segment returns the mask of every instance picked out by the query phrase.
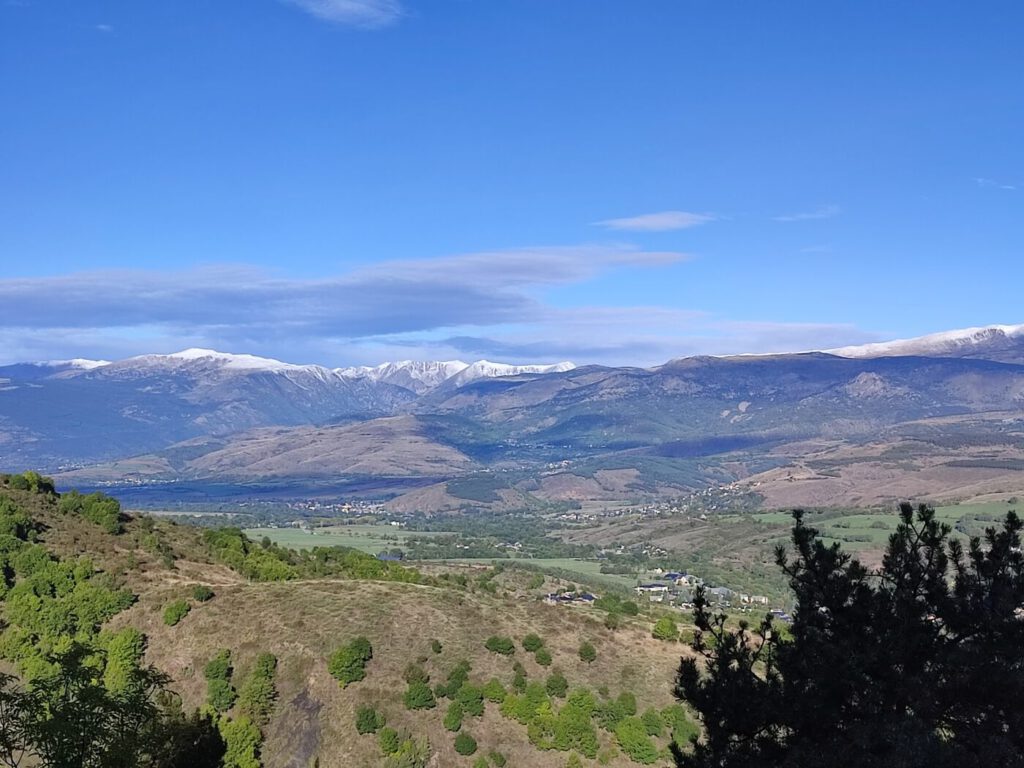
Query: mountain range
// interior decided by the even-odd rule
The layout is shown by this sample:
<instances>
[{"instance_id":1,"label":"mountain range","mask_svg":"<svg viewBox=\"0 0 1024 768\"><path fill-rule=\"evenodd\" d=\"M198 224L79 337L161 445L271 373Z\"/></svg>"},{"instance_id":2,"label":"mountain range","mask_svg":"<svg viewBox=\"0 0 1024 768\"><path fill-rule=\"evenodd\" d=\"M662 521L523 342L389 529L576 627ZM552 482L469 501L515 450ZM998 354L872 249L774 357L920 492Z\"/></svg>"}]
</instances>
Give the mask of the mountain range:
<instances>
[{"instance_id":1,"label":"mountain range","mask_svg":"<svg viewBox=\"0 0 1024 768\"><path fill-rule=\"evenodd\" d=\"M897 447L905 456L902 473L922 472L935 457L946 457L935 471L940 493L954 494L979 481L972 492L1014 490L1024 449L1024 326L990 326L900 341L797 354L680 358L654 368L557 365L513 366L487 362L401 362L372 367L334 369L196 349L111 362L79 360L0 367L0 469L39 467L78 481L131 482L313 480L326 482L361 477L387 478L421 487L412 498L432 507L459 507L459 488L481 503L520 503L683 494L711 486L739 485L777 503L872 502L879 477L899 463L885 452ZM947 463L979 462L952 470Z\"/></svg>"}]
</instances>

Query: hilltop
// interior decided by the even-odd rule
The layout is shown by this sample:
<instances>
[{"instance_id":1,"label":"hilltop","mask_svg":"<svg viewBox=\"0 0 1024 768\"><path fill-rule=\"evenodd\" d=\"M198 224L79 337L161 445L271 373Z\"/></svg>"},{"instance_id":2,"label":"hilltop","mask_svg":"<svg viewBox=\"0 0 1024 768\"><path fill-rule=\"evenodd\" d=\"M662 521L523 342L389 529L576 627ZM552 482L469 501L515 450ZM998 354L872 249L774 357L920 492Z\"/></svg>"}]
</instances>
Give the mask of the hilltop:
<instances>
[{"instance_id":1,"label":"hilltop","mask_svg":"<svg viewBox=\"0 0 1024 768\"><path fill-rule=\"evenodd\" d=\"M90 580L135 596L103 624L105 631L121 633L130 627L145 634L145 661L170 676L170 687L179 694L187 710L207 702L209 663L222 650L230 651L230 684L239 689L255 668L261 653L276 656L275 703L262 731L262 766L385 765L377 737L356 733L356 710L372 705L398 732L429 742L430 765L483 765L479 758L498 752L510 766L562 767L569 756L545 721L531 709L517 723L512 698L501 715L498 701L486 702L483 716L465 715L463 728L479 745L472 758L455 752L455 734L440 725L450 705L438 692L435 708L410 710L405 703L411 664L437 690L466 661L469 692L495 678L511 696L519 663L527 697L540 696L552 714L569 705L550 688L551 675L562 675L569 690L589 690L585 698L602 713L587 730L595 740L593 754L603 765L632 766L614 729L634 710L619 694L636 701L637 712L666 710L670 719L681 714L671 697L671 680L684 646L651 638L652 614L621 615L619 629L606 628L606 609L544 604L539 598L558 584L535 573L478 566L431 566L420 572L338 548L326 560L244 540L238 532L212 533L143 516L110 515L113 505L96 496L102 517L48 493L19 490L8 485L0 494L33 519L39 544L66 563L88 556L97 573ZM328 663L338 648L358 637L366 637L373 649L362 679L341 687ZM492 636L514 640L514 654L495 653L484 647ZM652 743L665 747L663 716L651 714ZM538 635L547 655L523 649L527 636ZM584 662L578 652L583 641L593 644L596 658ZM222 717L243 723L238 705L225 708ZM168 617L171 606L184 606L171 621ZM209 588L200 600L198 586Z\"/></svg>"}]
</instances>

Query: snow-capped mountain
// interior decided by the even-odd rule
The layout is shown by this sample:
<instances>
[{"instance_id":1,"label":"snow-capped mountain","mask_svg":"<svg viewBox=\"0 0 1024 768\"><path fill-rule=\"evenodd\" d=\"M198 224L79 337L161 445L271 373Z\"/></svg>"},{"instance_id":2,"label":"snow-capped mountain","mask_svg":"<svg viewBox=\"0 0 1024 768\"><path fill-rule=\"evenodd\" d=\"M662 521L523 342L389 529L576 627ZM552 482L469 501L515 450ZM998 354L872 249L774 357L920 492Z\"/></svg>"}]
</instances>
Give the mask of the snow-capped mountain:
<instances>
[{"instance_id":1,"label":"snow-capped mountain","mask_svg":"<svg viewBox=\"0 0 1024 768\"><path fill-rule=\"evenodd\" d=\"M222 436L252 428L337 424L395 414L409 409L418 397L464 374L454 388L479 378L564 370L572 364L553 366L515 366L482 362L470 364L459 361L387 363L377 367L332 369L321 365L301 365L245 354L230 354L209 349L193 348L169 354L142 355L114 362L82 360L0 366L0 461L4 466L53 466L81 460L132 455L161 448L171 443L202 436Z\"/></svg>"},{"instance_id":2,"label":"snow-capped mountain","mask_svg":"<svg viewBox=\"0 0 1024 768\"><path fill-rule=\"evenodd\" d=\"M913 356L924 357L946 357L987 359L1004 362L1024 363L1024 324L1016 325L995 325L942 332L920 337L832 349L823 351L842 357L863 359L868 358Z\"/></svg>"},{"instance_id":3,"label":"snow-capped mountain","mask_svg":"<svg viewBox=\"0 0 1024 768\"><path fill-rule=\"evenodd\" d=\"M341 374L356 378L365 378L404 387L421 395L444 384L459 387L479 379L531 374L541 374L570 371L576 366L572 363L513 365L482 360L471 363L456 360L452 361L410 361L390 362L374 367L335 369Z\"/></svg>"},{"instance_id":4,"label":"snow-capped mountain","mask_svg":"<svg viewBox=\"0 0 1024 768\"><path fill-rule=\"evenodd\" d=\"M375 381L388 383L407 388L419 394L429 391L469 367L467 363L458 360L450 361L415 361L408 360L385 363L374 367L364 366L334 369L340 374L352 378L364 378Z\"/></svg>"},{"instance_id":5,"label":"snow-capped mountain","mask_svg":"<svg viewBox=\"0 0 1024 768\"><path fill-rule=\"evenodd\" d=\"M575 369L574 363L566 361L554 364L540 365L513 365L480 360L469 365L450 378L449 383L457 387L462 386L477 379L502 377L529 374L543 374L565 372Z\"/></svg>"}]
</instances>

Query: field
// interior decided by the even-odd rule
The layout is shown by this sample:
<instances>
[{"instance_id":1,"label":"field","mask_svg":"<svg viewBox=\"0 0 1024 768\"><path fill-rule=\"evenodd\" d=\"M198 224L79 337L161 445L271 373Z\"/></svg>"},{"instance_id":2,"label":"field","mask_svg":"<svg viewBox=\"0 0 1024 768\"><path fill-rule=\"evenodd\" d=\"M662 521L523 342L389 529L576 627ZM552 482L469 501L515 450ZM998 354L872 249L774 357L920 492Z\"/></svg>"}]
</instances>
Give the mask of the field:
<instances>
[{"instance_id":1,"label":"field","mask_svg":"<svg viewBox=\"0 0 1024 768\"><path fill-rule=\"evenodd\" d=\"M245 530L246 535L257 541L265 537L280 545L292 548L305 549L316 547L345 546L376 554L385 549L400 547L403 542L411 537L421 537L451 535L443 532L411 532L397 527L382 525L361 524L316 528L313 532L292 528L253 528Z\"/></svg>"},{"instance_id":2,"label":"field","mask_svg":"<svg viewBox=\"0 0 1024 768\"><path fill-rule=\"evenodd\" d=\"M314 534L304 530L285 528L254 528L245 530L246 535L257 541L265 536L275 543L288 547L306 549L315 547L346 546L373 554L398 546L411 537L452 535L442 532L406 531L400 528L383 525L348 525L318 528ZM568 578L574 578L595 589L602 588L630 589L636 585L636 578L615 574L603 574L597 561L572 558L524 558L515 560L543 571L556 571ZM477 563L506 562L510 560L499 558L445 558L445 562L464 563Z\"/></svg>"}]
</instances>

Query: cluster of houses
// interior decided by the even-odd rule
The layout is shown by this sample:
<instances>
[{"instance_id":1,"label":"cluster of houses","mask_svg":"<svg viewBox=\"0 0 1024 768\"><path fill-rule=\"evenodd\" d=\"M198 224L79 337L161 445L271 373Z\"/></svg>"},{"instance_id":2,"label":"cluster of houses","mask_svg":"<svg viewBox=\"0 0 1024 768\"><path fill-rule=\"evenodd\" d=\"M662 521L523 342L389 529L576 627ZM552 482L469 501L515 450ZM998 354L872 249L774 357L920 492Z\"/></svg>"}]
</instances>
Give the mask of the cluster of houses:
<instances>
[{"instance_id":1,"label":"cluster of houses","mask_svg":"<svg viewBox=\"0 0 1024 768\"><path fill-rule=\"evenodd\" d=\"M543 602L554 605L591 605L599 596L593 594L588 592L581 592L566 591L562 592L555 592L545 595Z\"/></svg>"},{"instance_id":2,"label":"cluster of houses","mask_svg":"<svg viewBox=\"0 0 1024 768\"><path fill-rule=\"evenodd\" d=\"M682 610L691 610L694 591L698 586L704 586L704 581L700 577L684 572L667 572L661 575L661 580L640 584L634 589L637 596L653 603L675 603ZM706 598L713 604L721 608L738 608L742 611L755 610L769 605L769 597L762 595L752 595L735 591L725 586L711 586L704 589ZM771 609L770 614L783 621L791 621L791 617L782 609Z\"/></svg>"}]
</instances>

